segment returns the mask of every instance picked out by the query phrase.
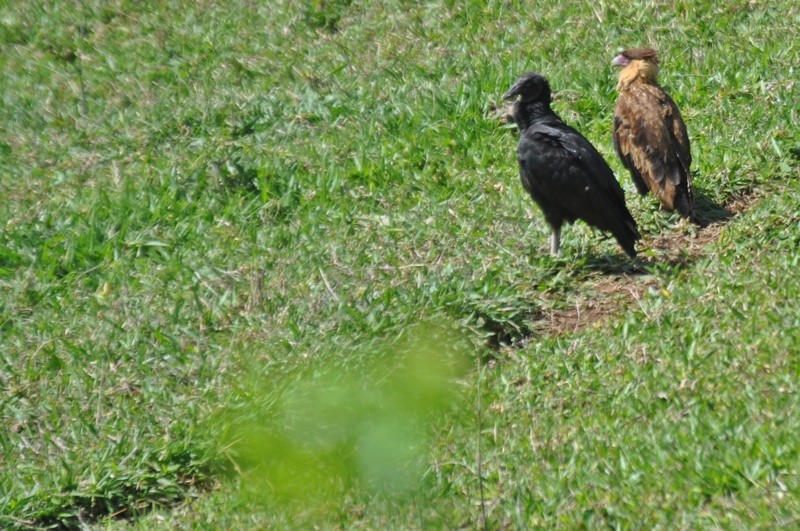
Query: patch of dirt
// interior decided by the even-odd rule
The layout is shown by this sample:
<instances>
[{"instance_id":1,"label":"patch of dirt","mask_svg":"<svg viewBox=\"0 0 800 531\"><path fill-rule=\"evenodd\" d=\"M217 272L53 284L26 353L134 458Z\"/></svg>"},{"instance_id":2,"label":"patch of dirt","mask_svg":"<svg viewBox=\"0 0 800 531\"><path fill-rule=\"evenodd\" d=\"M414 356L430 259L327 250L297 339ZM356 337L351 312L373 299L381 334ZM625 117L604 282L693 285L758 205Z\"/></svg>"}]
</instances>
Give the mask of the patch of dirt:
<instances>
[{"instance_id":1,"label":"patch of dirt","mask_svg":"<svg viewBox=\"0 0 800 531\"><path fill-rule=\"evenodd\" d=\"M660 262L676 266L685 266L697 260L703 253L704 248L709 244L717 240L725 222L718 222L692 232L683 231L661 234L645 240L643 247L648 249L655 254L655 258L649 258L644 261L651 265L656 265Z\"/></svg>"},{"instance_id":2,"label":"patch of dirt","mask_svg":"<svg viewBox=\"0 0 800 531\"><path fill-rule=\"evenodd\" d=\"M700 217L706 219L707 225L703 227L698 227L687 222L678 225L677 230L645 239L643 247L655 251L656 258L648 260L651 265L655 265L659 262L665 262L672 265L684 266L696 260L704 254L704 249L711 243L717 240L723 227L733 218L746 210L758 197L757 191L751 191L732 197L723 205L716 204L705 198L698 202L698 212Z\"/></svg>"},{"instance_id":3,"label":"patch of dirt","mask_svg":"<svg viewBox=\"0 0 800 531\"><path fill-rule=\"evenodd\" d=\"M602 278L598 283L594 285L590 296L583 297L575 301L574 307L565 309L554 309L544 312L543 318L538 322L540 332L544 335L557 335L574 333L588 327L599 327L612 317L620 313L628 303L641 299L649 289L658 289L658 283L651 275L640 279L633 275L622 275L616 277Z\"/></svg>"},{"instance_id":4,"label":"patch of dirt","mask_svg":"<svg viewBox=\"0 0 800 531\"><path fill-rule=\"evenodd\" d=\"M572 308L545 309L537 323L537 330L543 337L574 333L590 327L599 327L611 318L622 312L628 305L641 299L651 290L656 291L664 289L654 276L647 274L646 267L663 264L680 268L686 267L704 255L707 246L718 239L722 229L730 219L747 210L759 195L752 191L730 199L720 208L726 215L719 216L705 227L689 225L678 225L677 230L649 237L645 236L641 249L651 256L637 259L633 267L620 264L616 270L599 268L598 278L588 284L585 294L576 299Z\"/></svg>"},{"instance_id":5,"label":"patch of dirt","mask_svg":"<svg viewBox=\"0 0 800 531\"><path fill-rule=\"evenodd\" d=\"M731 198L724 207L735 215L737 215L747 210L760 196L759 190L752 189Z\"/></svg>"}]
</instances>

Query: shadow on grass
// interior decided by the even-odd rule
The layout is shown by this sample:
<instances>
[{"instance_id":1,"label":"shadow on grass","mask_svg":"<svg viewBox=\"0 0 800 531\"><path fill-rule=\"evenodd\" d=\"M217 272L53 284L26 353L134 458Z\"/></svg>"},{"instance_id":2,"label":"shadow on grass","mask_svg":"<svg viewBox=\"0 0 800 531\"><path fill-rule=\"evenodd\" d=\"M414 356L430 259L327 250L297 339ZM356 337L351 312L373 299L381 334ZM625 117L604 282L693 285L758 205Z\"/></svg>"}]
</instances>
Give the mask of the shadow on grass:
<instances>
[{"instance_id":1,"label":"shadow on grass","mask_svg":"<svg viewBox=\"0 0 800 531\"><path fill-rule=\"evenodd\" d=\"M701 227L706 227L709 225L722 222L727 222L736 214L724 205L717 202L702 192L695 190L695 208L698 220Z\"/></svg>"},{"instance_id":2,"label":"shadow on grass","mask_svg":"<svg viewBox=\"0 0 800 531\"><path fill-rule=\"evenodd\" d=\"M582 260L583 265L587 270L605 275L614 276L623 275L636 276L649 274L649 270L645 267L646 263L640 258L633 259L622 253L612 254L596 254L592 253L584 256Z\"/></svg>"},{"instance_id":3,"label":"shadow on grass","mask_svg":"<svg viewBox=\"0 0 800 531\"><path fill-rule=\"evenodd\" d=\"M646 256L640 255L633 259L622 253L611 254L589 253L582 256L574 262L574 268L570 274L575 277L575 284L582 283L581 272L594 273L604 277L628 277L629 281L634 281L633 277L642 277L665 271L682 269L689 266L702 256L695 252L680 252L673 256ZM625 278L620 278L619 282L625 282Z\"/></svg>"}]
</instances>

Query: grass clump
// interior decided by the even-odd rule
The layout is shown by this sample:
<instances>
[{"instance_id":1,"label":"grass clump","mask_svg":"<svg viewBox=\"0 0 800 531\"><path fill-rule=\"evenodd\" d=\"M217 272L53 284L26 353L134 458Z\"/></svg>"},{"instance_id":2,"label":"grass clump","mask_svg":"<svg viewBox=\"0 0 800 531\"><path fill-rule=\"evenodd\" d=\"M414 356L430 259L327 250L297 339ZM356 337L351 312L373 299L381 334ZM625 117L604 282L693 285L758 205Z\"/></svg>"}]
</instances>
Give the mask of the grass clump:
<instances>
[{"instance_id":1,"label":"grass clump","mask_svg":"<svg viewBox=\"0 0 800 531\"><path fill-rule=\"evenodd\" d=\"M535 11L514 2L274 2L267 5L163 2L154 7L120 0L0 6L0 122L0 425L0 524L7 527L319 525L409 527L476 525L486 512L489 525L683 525L764 526L790 524L798 515L795 369L797 190L799 138L795 121L798 8L791 3L621 3L564 2ZM554 108L592 141L621 177L629 205L645 236L641 263L628 264L612 243L581 224L565 230L562 260L543 255L548 229L517 181L514 132L500 125L493 109L518 73L542 71L556 90ZM608 63L619 47L653 44L663 56L662 80L681 108L692 139L699 204L726 223L685 238L674 260L659 242L685 230L648 197L638 198L612 151L610 135L615 79ZM432 344L455 346L480 368L445 373L460 389L460 402L427 398L433 414L413 420L384 411L382 394L400 395L401 352L430 352L407 338L420 322L437 322L450 332ZM254 422L288 445L287 471L310 455L325 461L304 484L318 483L321 503L294 512L249 495L248 480L264 470L261 455L230 445ZM351 401L361 408L343 438L393 445L415 466L382 469L373 454L340 469L339 455L358 455L358 445L342 443L329 453L291 445L292 393L303 388L330 409L296 410L295 419L347 418ZM547 317L605 300L627 292L634 301L601 324L547 333ZM373 487L385 473L389 479L412 478L397 498ZM366 431L369 408L398 422L383 430ZM759 203L732 216L736 200L754 195Z\"/></svg>"}]
</instances>

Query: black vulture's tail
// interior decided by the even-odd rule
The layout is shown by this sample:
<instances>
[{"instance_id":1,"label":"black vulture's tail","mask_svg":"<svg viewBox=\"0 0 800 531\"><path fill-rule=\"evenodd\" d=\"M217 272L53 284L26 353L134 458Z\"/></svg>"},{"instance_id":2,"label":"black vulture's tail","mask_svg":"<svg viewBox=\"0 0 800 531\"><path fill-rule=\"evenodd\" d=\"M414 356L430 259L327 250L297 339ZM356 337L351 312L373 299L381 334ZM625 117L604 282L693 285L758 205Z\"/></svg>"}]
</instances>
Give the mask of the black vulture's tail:
<instances>
[{"instance_id":1,"label":"black vulture's tail","mask_svg":"<svg viewBox=\"0 0 800 531\"><path fill-rule=\"evenodd\" d=\"M610 232L625 252L632 258L636 257L635 243L642 238L638 230L636 222L625 204L623 191L620 187L618 194L611 194L606 196L606 201L602 209L596 209L601 212L601 216L592 216L584 219L606 233Z\"/></svg>"},{"instance_id":2,"label":"black vulture's tail","mask_svg":"<svg viewBox=\"0 0 800 531\"><path fill-rule=\"evenodd\" d=\"M631 217L631 219L622 224L619 230L617 230L613 233L616 240L623 249L631 258L635 258L636 256L635 242L641 239L641 235L638 231L636 224Z\"/></svg>"}]
</instances>

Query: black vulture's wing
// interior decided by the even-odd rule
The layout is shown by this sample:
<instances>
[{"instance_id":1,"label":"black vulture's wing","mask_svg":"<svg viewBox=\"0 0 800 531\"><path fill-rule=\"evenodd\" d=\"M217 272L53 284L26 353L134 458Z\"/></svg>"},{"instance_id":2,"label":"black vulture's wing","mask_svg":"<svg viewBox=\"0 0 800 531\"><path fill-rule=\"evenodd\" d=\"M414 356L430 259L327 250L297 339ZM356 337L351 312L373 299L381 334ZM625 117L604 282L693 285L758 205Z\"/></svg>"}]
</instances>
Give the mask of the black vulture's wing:
<instances>
[{"instance_id":1,"label":"black vulture's wing","mask_svg":"<svg viewBox=\"0 0 800 531\"><path fill-rule=\"evenodd\" d=\"M616 179L611 169L602 156L586 138L574 129L564 124L556 125L536 125L534 134L547 136L558 142L568 156L563 164L577 167L573 171L574 186L580 183L608 196L607 200L615 202L619 201L624 207L624 191Z\"/></svg>"},{"instance_id":2,"label":"black vulture's wing","mask_svg":"<svg viewBox=\"0 0 800 531\"><path fill-rule=\"evenodd\" d=\"M632 241L639 238L635 222L625 205L624 194L612 171L601 155L580 133L562 123L552 124L539 124L528 127L520 142L520 164L523 183L547 214L546 204L551 210L558 209L568 221L580 219L602 230L612 232L618 240Z\"/></svg>"}]
</instances>

